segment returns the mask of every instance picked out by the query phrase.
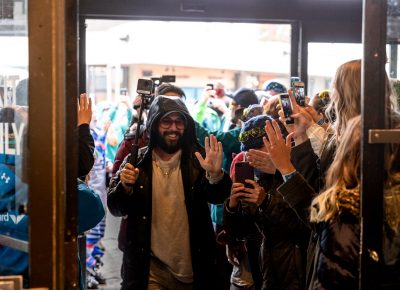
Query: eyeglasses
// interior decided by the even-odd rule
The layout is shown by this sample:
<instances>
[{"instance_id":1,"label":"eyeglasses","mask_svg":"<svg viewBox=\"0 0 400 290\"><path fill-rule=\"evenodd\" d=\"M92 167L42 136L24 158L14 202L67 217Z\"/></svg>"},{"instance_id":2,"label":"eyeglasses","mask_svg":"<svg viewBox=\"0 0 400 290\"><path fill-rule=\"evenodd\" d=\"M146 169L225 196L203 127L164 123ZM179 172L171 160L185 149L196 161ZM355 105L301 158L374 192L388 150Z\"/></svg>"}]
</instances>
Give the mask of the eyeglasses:
<instances>
[{"instance_id":1,"label":"eyeglasses","mask_svg":"<svg viewBox=\"0 0 400 290\"><path fill-rule=\"evenodd\" d=\"M238 138L240 142L245 142L249 140L251 138L257 138L261 137L265 135L266 137L266 133L264 127L256 127L252 129L241 133L239 134L239 138Z\"/></svg>"},{"instance_id":2,"label":"eyeglasses","mask_svg":"<svg viewBox=\"0 0 400 290\"><path fill-rule=\"evenodd\" d=\"M160 120L160 124L161 128L165 129L169 129L172 125L174 123L176 128L179 130L181 130L185 128L185 120L184 120L180 118L174 120L168 117L167 117Z\"/></svg>"}]
</instances>

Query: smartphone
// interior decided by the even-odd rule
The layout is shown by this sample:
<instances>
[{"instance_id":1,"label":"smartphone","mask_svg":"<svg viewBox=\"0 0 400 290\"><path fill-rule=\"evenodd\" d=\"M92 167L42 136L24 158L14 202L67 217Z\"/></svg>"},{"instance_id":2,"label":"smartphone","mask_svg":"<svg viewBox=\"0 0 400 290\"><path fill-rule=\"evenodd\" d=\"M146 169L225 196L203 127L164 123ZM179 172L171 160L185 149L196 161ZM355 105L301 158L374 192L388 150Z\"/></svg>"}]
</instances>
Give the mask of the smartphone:
<instances>
[{"instance_id":1,"label":"smartphone","mask_svg":"<svg viewBox=\"0 0 400 290\"><path fill-rule=\"evenodd\" d=\"M243 162L239 162L235 163L235 174L234 178L235 178L234 182L242 183L245 184L246 187L252 187L252 186L244 181L247 179L254 180L254 168L246 161L241 161Z\"/></svg>"},{"instance_id":2,"label":"smartphone","mask_svg":"<svg viewBox=\"0 0 400 290\"><path fill-rule=\"evenodd\" d=\"M290 86L293 90L294 88L294 84L295 82L299 82L301 81L300 77L294 76L293 75L290 79Z\"/></svg>"},{"instance_id":3,"label":"smartphone","mask_svg":"<svg viewBox=\"0 0 400 290\"><path fill-rule=\"evenodd\" d=\"M207 85L206 83L207 90L213 90L214 89L214 85L210 83L208 83Z\"/></svg>"},{"instance_id":4,"label":"smartphone","mask_svg":"<svg viewBox=\"0 0 400 290\"><path fill-rule=\"evenodd\" d=\"M278 95L280 96L279 101L282 109L284 113L284 115L286 119L286 124L293 124L294 122L293 118L291 118L291 116L293 113L292 106L289 95L286 93Z\"/></svg>"},{"instance_id":5,"label":"smartphone","mask_svg":"<svg viewBox=\"0 0 400 290\"><path fill-rule=\"evenodd\" d=\"M305 107L305 89L304 82L298 81L299 82L294 82L293 89L293 93L297 103L300 106Z\"/></svg>"}]
</instances>

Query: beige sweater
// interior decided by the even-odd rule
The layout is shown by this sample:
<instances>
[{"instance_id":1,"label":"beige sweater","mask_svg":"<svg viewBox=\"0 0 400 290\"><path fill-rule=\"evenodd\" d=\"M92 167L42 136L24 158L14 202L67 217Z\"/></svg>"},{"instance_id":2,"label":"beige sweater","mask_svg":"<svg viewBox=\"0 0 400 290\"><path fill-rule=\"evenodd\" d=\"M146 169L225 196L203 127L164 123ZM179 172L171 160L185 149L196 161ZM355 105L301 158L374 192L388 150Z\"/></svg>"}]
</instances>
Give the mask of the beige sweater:
<instances>
[{"instance_id":1,"label":"beige sweater","mask_svg":"<svg viewBox=\"0 0 400 290\"><path fill-rule=\"evenodd\" d=\"M180 166L181 150L168 161L161 160L157 154L153 151L153 162L152 185L153 189L152 196L152 214L151 237L151 249L153 255L166 265L166 266L176 278L182 282L187 283L193 282L193 275L191 255L189 235L189 226Z\"/></svg>"}]
</instances>

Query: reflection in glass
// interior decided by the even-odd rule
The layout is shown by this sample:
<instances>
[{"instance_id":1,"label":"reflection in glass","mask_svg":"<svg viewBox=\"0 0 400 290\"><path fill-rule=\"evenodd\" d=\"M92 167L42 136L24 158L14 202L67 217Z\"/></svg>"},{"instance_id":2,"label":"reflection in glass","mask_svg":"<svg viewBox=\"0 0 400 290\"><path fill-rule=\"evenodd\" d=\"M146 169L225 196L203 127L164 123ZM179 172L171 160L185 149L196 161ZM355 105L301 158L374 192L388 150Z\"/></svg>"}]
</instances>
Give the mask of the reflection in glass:
<instances>
[{"instance_id":1,"label":"reflection in glass","mask_svg":"<svg viewBox=\"0 0 400 290\"><path fill-rule=\"evenodd\" d=\"M27 25L27 1L8 0L3 2L0 11L0 65L0 277L14 275L24 278L24 287L28 287L28 228L29 222L27 209L28 205L28 186L26 169L28 156L26 147L28 120L28 48Z\"/></svg>"}]
</instances>

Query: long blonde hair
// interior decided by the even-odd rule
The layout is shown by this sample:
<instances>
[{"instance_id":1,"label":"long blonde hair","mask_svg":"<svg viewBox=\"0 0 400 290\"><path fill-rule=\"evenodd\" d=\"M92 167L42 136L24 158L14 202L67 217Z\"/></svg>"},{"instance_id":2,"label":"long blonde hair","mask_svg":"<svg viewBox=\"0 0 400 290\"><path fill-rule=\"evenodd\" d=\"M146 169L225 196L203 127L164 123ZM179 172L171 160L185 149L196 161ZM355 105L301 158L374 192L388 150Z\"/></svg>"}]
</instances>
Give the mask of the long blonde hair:
<instances>
[{"instance_id":1,"label":"long blonde hair","mask_svg":"<svg viewBox=\"0 0 400 290\"><path fill-rule=\"evenodd\" d=\"M313 222L317 222L326 221L332 218L337 213L339 209L337 205L337 191L357 188L359 184L360 168L360 151L361 129L361 117L358 115L347 122L346 130L343 132L342 140L337 148L335 159L327 171L325 191L320 194L312 201L310 219Z\"/></svg>"},{"instance_id":2,"label":"long blonde hair","mask_svg":"<svg viewBox=\"0 0 400 290\"><path fill-rule=\"evenodd\" d=\"M326 114L334 130L335 137L340 140L346 129L348 121L361 113L361 104L360 106L361 98L361 60L353 60L348 62L347 62L338 67L332 85L331 101L326 110Z\"/></svg>"}]
</instances>

